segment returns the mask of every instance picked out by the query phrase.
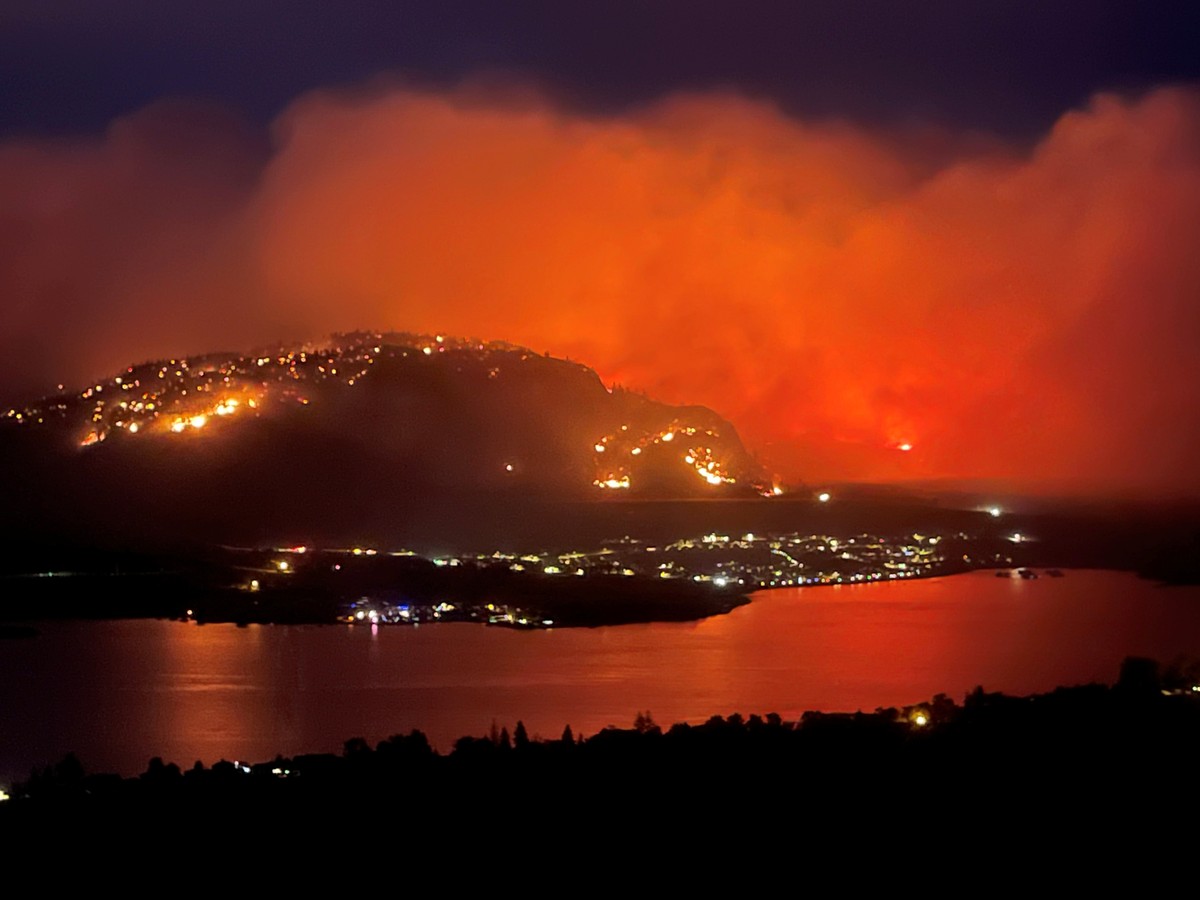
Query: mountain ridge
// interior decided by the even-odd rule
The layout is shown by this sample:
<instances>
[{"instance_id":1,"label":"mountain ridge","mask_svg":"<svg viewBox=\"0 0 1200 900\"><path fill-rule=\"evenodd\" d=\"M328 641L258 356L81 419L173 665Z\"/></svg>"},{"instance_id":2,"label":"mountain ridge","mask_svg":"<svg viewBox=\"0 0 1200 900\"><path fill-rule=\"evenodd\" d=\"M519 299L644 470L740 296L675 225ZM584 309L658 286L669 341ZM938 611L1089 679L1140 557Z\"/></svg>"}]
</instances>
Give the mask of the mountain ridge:
<instances>
[{"instance_id":1,"label":"mountain ridge","mask_svg":"<svg viewBox=\"0 0 1200 900\"><path fill-rule=\"evenodd\" d=\"M379 531L389 519L410 521L425 506L455 498L490 496L512 503L533 499L599 500L613 496L657 499L770 495L779 491L743 445L733 425L706 407L668 405L603 382L592 368L512 344L408 333L357 332L334 336L327 345L299 344L144 362L84 387L6 411L0 429L6 494L17 499L4 514L12 528L25 519L45 527L170 529L221 539L228 532L340 534L354 529L356 520Z\"/></svg>"}]
</instances>

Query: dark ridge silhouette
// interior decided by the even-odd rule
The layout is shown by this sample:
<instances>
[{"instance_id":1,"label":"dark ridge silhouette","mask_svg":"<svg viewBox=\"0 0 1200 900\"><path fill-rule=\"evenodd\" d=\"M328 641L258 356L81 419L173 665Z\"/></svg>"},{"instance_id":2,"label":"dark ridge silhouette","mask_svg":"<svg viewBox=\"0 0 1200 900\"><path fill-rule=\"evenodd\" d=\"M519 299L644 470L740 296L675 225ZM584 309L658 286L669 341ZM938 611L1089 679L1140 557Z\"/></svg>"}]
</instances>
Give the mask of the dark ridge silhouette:
<instances>
[{"instance_id":1,"label":"dark ridge silhouette","mask_svg":"<svg viewBox=\"0 0 1200 900\"><path fill-rule=\"evenodd\" d=\"M568 726L559 740L529 735L521 722L492 729L487 737L461 737L448 751L435 750L419 730L385 739L373 748L360 738L348 739L341 754L316 753L252 764L223 760L184 768L155 758L138 778L87 774L75 756L34 772L0 808L0 827L25 827L63 821L95 824L150 815L164 828L218 814L276 826L298 818L328 834L401 816L424 834L466 830L482 811L502 810L506 825L525 837L554 835L567 803L573 815L571 835L591 839L617 825L640 832L666 828L778 827L783 809L814 826L859 822L854 834L881 826L903 829L891 837L900 841L911 831L977 837L1016 830L1024 840L1056 834L1075 841L1100 835L1166 838L1191 817L1200 789L1190 774L1200 748L1200 669L1164 669L1149 659L1128 659L1115 685L1089 684L1029 697L1012 697L975 688L960 704L942 694L913 706L847 714L807 713L796 723L773 714L714 716L702 724L659 727L649 711L638 712L631 729L610 728L577 740Z\"/></svg>"}]
</instances>

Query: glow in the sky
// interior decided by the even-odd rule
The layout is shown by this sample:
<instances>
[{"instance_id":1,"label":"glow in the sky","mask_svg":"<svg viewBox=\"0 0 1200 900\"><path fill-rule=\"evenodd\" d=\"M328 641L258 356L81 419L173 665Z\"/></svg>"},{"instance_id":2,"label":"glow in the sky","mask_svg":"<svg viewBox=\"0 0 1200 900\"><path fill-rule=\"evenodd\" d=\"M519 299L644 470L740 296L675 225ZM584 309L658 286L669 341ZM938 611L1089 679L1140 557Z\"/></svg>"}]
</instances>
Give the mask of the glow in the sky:
<instances>
[{"instance_id":1,"label":"glow in the sky","mask_svg":"<svg viewBox=\"0 0 1200 900\"><path fill-rule=\"evenodd\" d=\"M0 386L14 402L145 360L367 327L507 339L589 363L605 377L671 402L704 403L724 415L785 480L987 477L1021 485L1067 478L1086 488L1148 488L1200 491L1200 422L1191 412L1200 375L1200 260L1192 246L1200 228L1200 100L1192 90L1164 88L1137 99L1097 96L1029 147L947 131L884 132L843 123L796 121L771 106L730 95L678 95L636 112L605 117L566 112L536 97L395 89L365 93L314 92L295 101L278 119L267 159L230 119L186 105L157 105L114 122L103 136L84 139L10 139L0 144L0 304Z\"/></svg>"}]
</instances>

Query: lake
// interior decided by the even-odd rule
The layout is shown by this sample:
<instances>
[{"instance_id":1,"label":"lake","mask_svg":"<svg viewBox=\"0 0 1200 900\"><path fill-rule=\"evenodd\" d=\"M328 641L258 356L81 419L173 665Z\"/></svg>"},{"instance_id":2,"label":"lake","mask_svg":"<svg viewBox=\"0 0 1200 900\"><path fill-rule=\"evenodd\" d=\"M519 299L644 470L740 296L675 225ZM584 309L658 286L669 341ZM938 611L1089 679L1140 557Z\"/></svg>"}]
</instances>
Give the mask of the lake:
<instances>
[{"instance_id":1,"label":"lake","mask_svg":"<svg viewBox=\"0 0 1200 900\"><path fill-rule=\"evenodd\" d=\"M1019 695L1087 681L1113 681L1125 656L1142 655L1165 661L1200 658L1200 587L1165 588L1118 571L1069 571L1065 578L1000 579L988 571L926 580L765 591L731 614L697 622L518 632L468 623L385 628L203 625L151 620L43 623L36 639L0 641L0 780L1 787L74 750L89 771L140 772L154 754L188 767L198 758L209 764L221 758L260 761L301 752L338 751L349 736L377 739L419 727L444 751L456 737L523 720L530 733L557 738L568 722L578 736L610 725L630 726L638 710L649 710L659 724L702 721L715 714L777 712L790 719L806 710L849 711L920 702L941 691L958 700L977 685Z\"/></svg>"}]
</instances>

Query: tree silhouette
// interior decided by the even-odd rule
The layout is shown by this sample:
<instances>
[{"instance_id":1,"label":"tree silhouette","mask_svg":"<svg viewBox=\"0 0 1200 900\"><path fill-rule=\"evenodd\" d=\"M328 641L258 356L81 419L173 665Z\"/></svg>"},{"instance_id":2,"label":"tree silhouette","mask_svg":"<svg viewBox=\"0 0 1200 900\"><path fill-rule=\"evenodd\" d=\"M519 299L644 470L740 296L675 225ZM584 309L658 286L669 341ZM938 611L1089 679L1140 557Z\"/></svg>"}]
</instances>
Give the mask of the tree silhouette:
<instances>
[{"instance_id":1,"label":"tree silhouette","mask_svg":"<svg viewBox=\"0 0 1200 900\"><path fill-rule=\"evenodd\" d=\"M1122 663L1116 688L1124 694L1150 696L1158 694L1161 688L1161 682L1158 662L1151 659L1136 657L1128 657Z\"/></svg>"},{"instance_id":2,"label":"tree silhouette","mask_svg":"<svg viewBox=\"0 0 1200 900\"><path fill-rule=\"evenodd\" d=\"M179 767L174 763L165 764L161 757L156 756L150 759L146 771L139 777L144 780L155 780L174 779L180 777L181 773Z\"/></svg>"},{"instance_id":3,"label":"tree silhouette","mask_svg":"<svg viewBox=\"0 0 1200 900\"><path fill-rule=\"evenodd\" d=\"M661 730L654 721L649 710L643 712L639 711L635 717L634 724L634 730L640 734L647 734L653 732L658 732Z\"/></svg>"},{"instance_id":4,"label":"tree silhouette","mask_svg":"<svg viewBox=\"0 0 1200 900\"><path fill-rule=\"evenodd\" d=\"M371 749L366 740L361 737L355 737L344 742L343 755L348 758L365 756L371 754Z\"/></svg>"}]
</instances>

